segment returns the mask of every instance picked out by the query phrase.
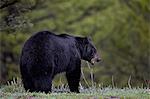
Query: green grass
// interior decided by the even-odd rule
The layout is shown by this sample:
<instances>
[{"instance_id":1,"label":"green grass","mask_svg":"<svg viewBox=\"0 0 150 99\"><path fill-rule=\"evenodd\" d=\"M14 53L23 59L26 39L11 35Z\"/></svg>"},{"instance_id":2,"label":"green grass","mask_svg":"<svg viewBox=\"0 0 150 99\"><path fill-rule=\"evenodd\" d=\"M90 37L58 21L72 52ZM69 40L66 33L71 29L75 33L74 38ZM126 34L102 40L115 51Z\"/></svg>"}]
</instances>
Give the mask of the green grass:
<instances>
[{"instance_id":1,"label":"green grass","mask_svg":"<svg viewBox=\"0 0 150 99\"><path fill-rule=\"evenodd\" d=\"M105 87L104 88L100 87L83 88L83 86L80 86L80 92L79 94L73 93L69 93L69 91L68 86L62 86L58 88L53 87L52 89L52 93L47 94L43 93L34 93L26 92L24 89L20 80L16 80L18 81L13 81L7 85L3 86L0 87L0 98L3 99L27 99L25 98L32 99L66 99L150 99L150 89L146 88L125 88L121 89L117 88Z\"/></svg>"}]
</instances>

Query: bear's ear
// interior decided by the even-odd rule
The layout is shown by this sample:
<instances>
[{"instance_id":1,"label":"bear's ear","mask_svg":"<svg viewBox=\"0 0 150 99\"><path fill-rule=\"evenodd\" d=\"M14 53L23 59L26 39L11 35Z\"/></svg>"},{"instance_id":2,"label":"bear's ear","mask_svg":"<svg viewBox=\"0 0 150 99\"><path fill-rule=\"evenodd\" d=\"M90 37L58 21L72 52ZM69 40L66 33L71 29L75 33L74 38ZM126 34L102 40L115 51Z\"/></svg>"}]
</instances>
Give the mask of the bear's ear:
<instances>
[{"instance_id":1,"label":"bear's ear","mask_svg":"<svg viewBox=\"0 0 150 99\"><path fill-rule=\"evenodd\" d=\"M91 36L87 36L89 37L85 37L86 41L91 42L89 41L93 41L92 40Z\"/></svg>"},{"instance_id":2,"label":"bear's ear","mask_svg":"<svg viewBox=\"0 0 150 99\"><path fill-rule=\"evenodd\" d=\"M84 37L83 40L84 44L88 44L89 42L89 38L88 37Z\"/></svg>"},{"instance_id":3,"label":"bear's ear","mask_svg":"<svg viewBox=\"0 0 150 99\"><path fill-rule=\"evenodd\" d=\"M82 44L83 43L84 44L88 43L88 41L87 37L75 37L75 38L78 42Z\"/></svg>"},{"instance_id":4,"label":"bear's ear","mask_svg":"<svg viewBox=\"0 0 150 99\"><path fill-rule=\"evenodd\" d=\"M92 41L92 37L90 36L89 36L86 38L90 41Z\"/></svg>"}]
</instances>

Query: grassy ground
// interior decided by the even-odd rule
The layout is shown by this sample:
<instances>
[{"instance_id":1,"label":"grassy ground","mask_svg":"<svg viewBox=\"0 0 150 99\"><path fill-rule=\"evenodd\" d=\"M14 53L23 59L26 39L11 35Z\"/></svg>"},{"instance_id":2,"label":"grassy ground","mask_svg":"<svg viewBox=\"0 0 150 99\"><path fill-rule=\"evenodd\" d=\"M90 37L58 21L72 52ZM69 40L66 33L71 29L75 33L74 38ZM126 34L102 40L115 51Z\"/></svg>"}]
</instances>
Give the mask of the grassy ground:
<instances>
[{"instance_id":1,"label":"grassy ground","mask_svg":"<svg viewBox=\"0 0 150 99\"><path fill-rule=\"evenodd\" d=\"M48 94L42 93L33 93L25 92L24 87L23 89L21 81L14 81L9 84L5 86L1 86L0 89L0 98L3 99L150 99L150 89L146 88L123 88L123 89L107 87L103 88L101 87L83 88L84 87L80 86L80 94L70 93L69 92L68 86L63 86L63 85L58 88L52 88L52 93Z\"/></svg>"}]
</instances>

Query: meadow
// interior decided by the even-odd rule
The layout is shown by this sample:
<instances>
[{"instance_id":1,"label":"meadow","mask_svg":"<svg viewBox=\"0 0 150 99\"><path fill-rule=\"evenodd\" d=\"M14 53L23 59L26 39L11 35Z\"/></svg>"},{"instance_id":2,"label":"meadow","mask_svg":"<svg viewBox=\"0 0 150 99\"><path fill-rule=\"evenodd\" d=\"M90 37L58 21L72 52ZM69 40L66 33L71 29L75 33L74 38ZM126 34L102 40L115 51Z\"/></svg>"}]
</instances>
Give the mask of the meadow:
<instances>
[{"instance_id":1,"label":"meadow","mask_svg":"<svg viewBox=\"0 0 150 99\"><path fill-rule=\"evenodd\" d=\"M1 86L0 89L0 99L150 99L150 89L148 88L142 88L138 87L134 88L127 87L123 88L113 88L109 86L105 87L100 86L100 85L96 87L96 86L91 87L87 88L83 87L80 83L80 93L78 94L74 93L70 93L69 90L68 85L66 85L62 84L61 86L57 87L52 86L52 92L48 94L46 94L41 92L37 92L31 93L27 91L27 93L24 89L22 83L20 79L18 79L10 82L6 85Z\"/></svg>"}]
</instances>

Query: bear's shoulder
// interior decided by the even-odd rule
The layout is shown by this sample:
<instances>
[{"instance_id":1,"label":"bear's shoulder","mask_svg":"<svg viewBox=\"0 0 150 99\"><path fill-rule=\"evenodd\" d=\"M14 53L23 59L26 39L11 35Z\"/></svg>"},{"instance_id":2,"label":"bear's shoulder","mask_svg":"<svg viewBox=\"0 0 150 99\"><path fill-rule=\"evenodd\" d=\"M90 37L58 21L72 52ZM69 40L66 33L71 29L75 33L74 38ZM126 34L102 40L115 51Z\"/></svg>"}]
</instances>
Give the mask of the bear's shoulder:
<instances>
[{"instance_id":1,"label":"bear's shoulder","mask_svg":"<svg viewBox=\"0 0 150 99\"><path fill-rule=\"evenodd\" d=\"M74 38L74 37L68 34L59 34L56 36L63 38Z\"/></svg>"}]
</instances>

